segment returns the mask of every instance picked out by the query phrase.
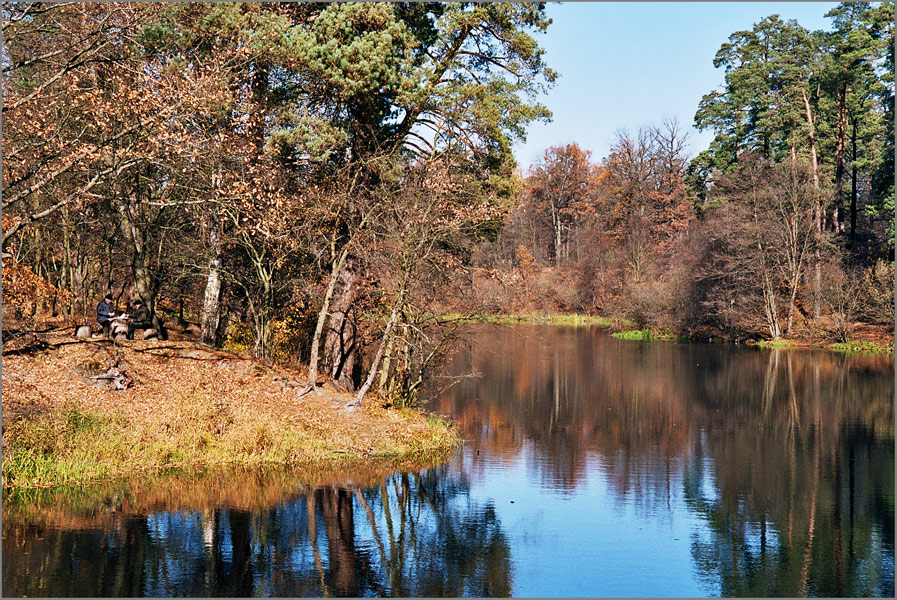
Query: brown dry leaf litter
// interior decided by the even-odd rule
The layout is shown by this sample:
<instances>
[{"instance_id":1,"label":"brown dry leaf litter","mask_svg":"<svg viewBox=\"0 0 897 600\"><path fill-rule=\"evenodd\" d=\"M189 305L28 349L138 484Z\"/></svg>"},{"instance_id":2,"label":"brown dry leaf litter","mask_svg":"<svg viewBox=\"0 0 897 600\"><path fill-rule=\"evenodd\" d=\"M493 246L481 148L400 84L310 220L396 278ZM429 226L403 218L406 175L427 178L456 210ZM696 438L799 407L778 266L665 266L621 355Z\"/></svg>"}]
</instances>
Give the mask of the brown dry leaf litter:
<instances>
[{"instance_id":1,"label":"brown dry leaf litter","mask_svg":"<svg viewBox=\"0 0 897 600\"><path fill-rule=\"evenodd\" d=\"M265 366L246 358L187 342L134 341L115 344L103 341L68 342L32 354L8 355L3 358L3 419L4 431L19 419L32 419L57 409L76 406L81 410L108 416L127 430L140 432L140 440L148 443L170 440L172 444L204 445L217 439L238 440L236 449L258 456L288 435L296 447L289 452L287 462L298 464L345 453L355 456L407 453L417 440L429 437L432 429L423 416L412 411L387 410L369 400L362 411L349 412L342 409L349 396L323 390L298 398L302 374L290 370ZM89 378L105 371L112 365L128 373L133 381L127 390L116 391Z\"/></svg>"}]
</instances>

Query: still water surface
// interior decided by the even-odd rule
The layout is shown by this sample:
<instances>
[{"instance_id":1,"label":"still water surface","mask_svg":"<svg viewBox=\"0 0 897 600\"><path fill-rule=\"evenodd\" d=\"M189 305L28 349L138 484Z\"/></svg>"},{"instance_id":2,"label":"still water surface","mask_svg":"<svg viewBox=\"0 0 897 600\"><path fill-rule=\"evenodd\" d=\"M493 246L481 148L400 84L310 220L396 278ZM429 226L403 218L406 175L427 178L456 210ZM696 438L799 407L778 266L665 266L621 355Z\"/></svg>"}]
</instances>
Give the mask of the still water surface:
<instances>
[{"instance_id":1,"label":"still water surface","mask_svg":"<svg viewBox=\"0 0 897 600\"><path fill-rule=\"evenodd\" d=\"M811 352L619 341L597 330L530 326L482 327L450 363L448 373L464 376L433 398L430 408L456 420L467 443L447 464L415 473L344 473L337 483L317 487L288 474L212 476L192 481L166 481L13 502L5 498L3 528L3 596L590 596L894 596L894 360Z\"/></svg>"}]
</instances>

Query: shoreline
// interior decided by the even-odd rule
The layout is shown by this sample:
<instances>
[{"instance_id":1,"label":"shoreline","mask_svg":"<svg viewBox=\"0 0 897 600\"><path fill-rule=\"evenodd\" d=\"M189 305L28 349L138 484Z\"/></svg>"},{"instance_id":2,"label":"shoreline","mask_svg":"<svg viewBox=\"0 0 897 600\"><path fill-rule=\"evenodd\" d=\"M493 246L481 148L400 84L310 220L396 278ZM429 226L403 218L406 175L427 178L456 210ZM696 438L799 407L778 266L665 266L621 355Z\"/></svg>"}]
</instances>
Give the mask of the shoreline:
<instances>
[{"instance_id":1,"label":"shoreline","mask_svg":"<svg viewBox=\"0 0 897 600\"><path fill-rule=\"evenodd\" d=\"M371 394L362 411L351 413L339 409L352 396L324 388L298 399L303 377L298 370L264 365L249 358L189 341L116 343L94 340L74 341L68 335L47 336L38 350L8 350L4 357L2 485L5 497L9 492L96 483L173 472L187 473L231 468L270 469L310 469L323 472L411 461L422 468L444 461L461 442L455 426L446 419L414 409L385 409ZM894 355L893 337L885 343L884 328L867 327L861 339L846 343L819 340L824 329L802 330L803 337L769 341L689 338L661 328L637 330L624 320L580 314L515 313L499 315L442 315L447 320L507 324L530 324L578 327L598 326L619 340L727 343L767 349L823 350L848 354ZM114 390L99 383L97 377L116 364L134 380L127 390Z\"/></svg>"},{"instance_id":2,"label":"shoreline","mask_svg":"<svg viewBox=\"0 0 897 600\"><path fill-rule=\"evenodd\" d=\"M847 354L873 354L894 355L894 333L891 329L888 336L881 335L882 327L860 324L875 332L864 336L870 339L857 339L846 342L836 342L826 338L825 328L805 329L800 337L783 337L776 341L766 340L761 338L733 339L718 335L682 335L668 328L656 328L636 329L634 324L626 320L576 313L538 313L476 314L468 315L453 313L442 316L447 319L496 324L536 324L578 327L583 326L598 326L604 328L616 339L635 341L658 341L688 343L728 343L753 347L804 350L823 350Z\"/></svg>"},{"instance_id":3,"label":"shoreline","mask_svg":"<svg viewBox=\"0 0 897 600\"><path fill-rule=\"evenodd\" d=\"M634 341L660 341L686 343L709 343L718 344L725 343L765 349L810 350L821 350L845 354L873 354L894 355L894 341L883 343L879 341L866 341L832 342L825 341L788 338L781 338L775 341L762 339L735 340L722 338L703 339L677 335L664 330L644 329L646 330L628 330L616 331L611 334L613 338Z\"/></svg>"},{"instance_id":4,"label":"shoreline","mask_svg":"<svg viewBox=\"0 0 897 600\"><path fill-rule=\"evenodd\" d=\"M302 381L300 373L287 368L266 366L248 358L189 342L75 342L61 336L55 345L34 352L4 355L3 426L3 496L19 491L83 485L176 472L186 473L234 468L267 469L299 469L324 472L381 465L414 463L422 468L445 460L460 443L458 432L448 420L413 409L385 409L370 395L362 410L349 412L340 409L350 395L321 388L302 398L296 397ZM126 390L114 390L101 376L114 365L133 380Z\"/></svg>"}]
</instances>

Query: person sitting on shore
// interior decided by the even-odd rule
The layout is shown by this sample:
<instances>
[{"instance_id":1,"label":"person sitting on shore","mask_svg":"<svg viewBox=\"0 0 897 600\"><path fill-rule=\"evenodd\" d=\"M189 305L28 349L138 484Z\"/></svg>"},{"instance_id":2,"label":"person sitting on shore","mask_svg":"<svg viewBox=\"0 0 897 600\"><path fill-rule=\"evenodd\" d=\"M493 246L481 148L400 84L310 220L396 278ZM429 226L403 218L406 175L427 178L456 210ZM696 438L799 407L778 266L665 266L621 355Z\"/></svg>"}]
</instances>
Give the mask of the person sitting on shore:
<instances>
[{"instance_id":1,"label":"person sitting on shore","mask_svg":"<svg viewBox=\"0 0 897 600\"><path fill-rule=\"evenodd\" d=\"M101 325L103 332L103 337L109 338L110 336L111 319L117 314L114 308L113 297L111 293L107 293L102 301L97 306L97 322Z\"/></svg>"},{"instance_id":2,"label":"person sitting on shore","mask_svg":"<svg viewBox=\"0 0 897 600\"><path fill-rule=\"evenodd\" d=\"M141 299L139 298L133 301L132 320L128 325L127 340L133 340L135 330L139 329L143 330L150 329L153 327L152 321L148 309L143 304Z\"/></svg>"}]
</instances>

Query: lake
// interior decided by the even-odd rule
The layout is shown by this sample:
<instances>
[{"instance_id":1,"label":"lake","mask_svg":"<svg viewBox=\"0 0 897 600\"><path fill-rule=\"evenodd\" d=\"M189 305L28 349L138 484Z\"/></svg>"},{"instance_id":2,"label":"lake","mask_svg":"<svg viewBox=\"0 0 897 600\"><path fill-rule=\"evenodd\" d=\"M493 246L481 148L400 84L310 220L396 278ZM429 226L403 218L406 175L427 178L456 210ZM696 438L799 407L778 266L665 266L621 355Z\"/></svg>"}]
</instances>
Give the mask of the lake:
<instances>
[{"instance_id":1,"label":"lake","mask_svg":"<svg viewBox=\"0 0 897 600\"><path fill-rule=\"evenodd\" d=\"M332 474L324 484L307 474L288 473L211 475L185 480L165 479L5 500L3 516L3 596L12 596L700 596L894 596L894 363L891 357L842 355L821 351L765 350L728 345L621 341L596 328L481 325L432 382L430 409L456 420L466 442L448 463L418 472L379 471Z\"/></svg>"}]
</instances>

